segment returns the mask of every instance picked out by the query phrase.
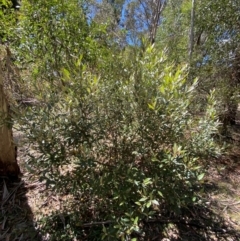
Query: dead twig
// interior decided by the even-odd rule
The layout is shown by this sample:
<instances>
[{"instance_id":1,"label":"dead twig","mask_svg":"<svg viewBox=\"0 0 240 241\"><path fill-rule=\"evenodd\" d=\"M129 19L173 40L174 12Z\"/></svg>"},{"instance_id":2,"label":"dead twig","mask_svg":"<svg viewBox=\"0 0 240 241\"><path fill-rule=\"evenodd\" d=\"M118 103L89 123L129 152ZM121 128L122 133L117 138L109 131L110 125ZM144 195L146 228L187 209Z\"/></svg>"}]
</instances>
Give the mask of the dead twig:
<instances>
[{"instance_id":1,"label":"dead twig","mask_svg":"<svg viewBox=\"0 0 240 241\"><path fill-rule=\"evenodd\" d=\"M107 221L97 222L86 223L81 226L84 227L89 227L101 225L110 224L114 223L114 221L108 220Z\"/></svg>"},{"instance_id":2,"label":"dead twig","mask_svg":"<svg viewBox=\"0 0 240 241\"><path fill-rule=\"evenodd\" d=\"M1 207L2 209L4 205L4 204L15 194L18 189L23 183L24 182L20 182L17 186L18 187L16 187L11 191L13 192L8 193L8 194L4 199L2 202ZM5 185L4 188L6 186L5 181L4 184Z\"/></svg>"},{"instance_id":3,"label":"dead twig","mask_svg":"<svg viewBox=\"0 0 240 241\"><path fill-rule=\"evenodd\" d=\"M30 189L34 189L42 186L46 184L41 182L35 182L37 183L33 183L31 184L25 185L25 188Z\"/></svg>"},{"instance_id":4,"label":"dead twig","mask_svg":"<svg viewBox=\"0 0 240 241\"><path fill-rule=\"evenodd\" d=\"M9 228L1 235L0 236L0 240L3 240L5 236L8 232L10 228Z\"/></svg>"}]
</instances>

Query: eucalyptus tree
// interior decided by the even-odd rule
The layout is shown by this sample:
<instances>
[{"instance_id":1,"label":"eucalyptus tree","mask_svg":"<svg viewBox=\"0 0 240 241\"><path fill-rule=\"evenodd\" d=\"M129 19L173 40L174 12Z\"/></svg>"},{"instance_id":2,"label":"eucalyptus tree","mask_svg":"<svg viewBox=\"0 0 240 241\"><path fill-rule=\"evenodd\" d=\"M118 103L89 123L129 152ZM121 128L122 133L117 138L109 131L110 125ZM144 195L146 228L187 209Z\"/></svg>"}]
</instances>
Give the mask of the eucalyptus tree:
<instances>
[{"instance_id":1,"label":"eucalyptus tree","mask_svg":"<svg viewBox=\"0 0 240 241\"><path fill-rule=\"evenodd\" d=\"M148 38L150 43L152 44L155 42L157 30L159 25L161 21L162 13L165 7L167 1L163 0L150 0L144 1L140 0L136 0L134 1L129 1L126 5L125 19L126 29L130 32L130 36L132 33L132 37L135 38L139 36L139 34L143 34Z\"/></svg>"},{"instance_id":2,"label":"eucalyptus tree","mask_svg":"<svg viewBox=\"0 0 240 241\"><path fill-rule=\"evenodd\" d=\"M10 105L9 101L11 93L7 93L6 88L9 84L7 81L11 82L10 78L10 73L7 73L8 69L12 67L10 65L11 51L7 45L15 41L12 35L16 26L16 22L17 16L12 7L15 8L18 6L16 1L5 1L1 0L0 3L0 175L4 175L9 176L16 177L20 174L20 170L17 161L17 150L13 140L13 136L12 129L13 122L12 117L10 111Z\"/></svg>"},{"instance_id":3,"label":"eucalyptus tree","mask_svg":"<svg viewBox=\"0 0 240 241\"><path fill-rule=\"evenodd\" d=\"M239 72L239 51L240 47L239 43L240 29L239 25L240 11L238 1L229 1L225 0L217 1L209 1L205 0L199 1L183 1L185 0L173 1L169 0L162 15L162 20L157 33L157 45L159 49L166 49L170 60L178 64L184 62L189 63L190 58L191 75L189 77L192 79L196 77L200 79L198 86L199 94L198 98L199 106L204 106L206 96L214 89L218 98L221 103L218 108L220 119L223 122L225 130L227 125L235 122L235 117L237 109L237 99L239 95L239 81L240 77Z\"/></svg>"},{"instance_id":4,"label":"eucalyptus tree","mask_svg":"<svg viewBox=\"0 0 240 241\"><path fill-rule=\"evenodd\" d=\"M17 152L15 145L13 141L12 128L12 121L10 113L9 103L7 97L7 96L4 90L4 79L5 75L4 75L2 62L3 60L3 55L1 49L0 51L0 105L0 175L7 176L18 177L19 173L20 175L20 170L16 160Z\"/></svg>"},{"instance_id":5,"label":"eucalyptus tree","mask_svg":"<svg viewBox=\"0 0 240 241\"><path fill-rule=\"evenodd\" d=\"M219 111L225 130L227 125L235 123L236 112L237 110L240 79L240 60L239 56L240 46L239 42L240 32L240 28L239 24L240 14L239 2L236 0L229 1L225 0L217 1L209 1L201 0L196 6L196 27L195 31L196 35L195 40L195 54L196 74L201 75L201 89L207 91L210 89L215 88L222 103L219 107Z\"/></svg>"},{"instance_id":6,"label":"eucalyptus tree","mask_svg":"<svg viewBox=\"0 0 240 241\"><path fill-rule=\"evenodd\" d=\"M97 1L93 0L91 1L87 1L86 5L89 7L89 16L93 21L104 23L108 23L109 27L109 33L115 35L116 40L121 40L121 43L136 45L139 45L142 37L147 38L152 45L155 42L157 30L159 25L161 21L161 15L166 5L167 1L165 0L149 0L145 1L139 0L111 0L107 0Z\"/></svg>"},{"instance_id":7,"label":"eucalyptus tree","mask_svg":"<svg viewBox=\"0 0 240 241\"><path fill-rule=\"evenodd\" d=\"M192 40L189 39L194 35L189 36L191 28L191 15L192 5L190 1L180 0L174 0L176 1L169 0L162 14L161 23L158 29L157 33L156 44L159 49L166 49L168 55L168 59L175 62L176 64L185 63L189 63L189 53L190 41L193 46ZM194 30L192 26L192 31L194 34Z\"/></svg>"},{"instance_id":8,"label":"eucalyptus tree","mask_svg":"<svg viewBox=\"0 0 240 241\"><path fill-rule=\"evenodd\" d=\"M193 51L194 41L194 31L195 15L195 0L192 0L191 18L191 23L189 37L189 59L191 63Z\"/></svg>"}]
</instances>

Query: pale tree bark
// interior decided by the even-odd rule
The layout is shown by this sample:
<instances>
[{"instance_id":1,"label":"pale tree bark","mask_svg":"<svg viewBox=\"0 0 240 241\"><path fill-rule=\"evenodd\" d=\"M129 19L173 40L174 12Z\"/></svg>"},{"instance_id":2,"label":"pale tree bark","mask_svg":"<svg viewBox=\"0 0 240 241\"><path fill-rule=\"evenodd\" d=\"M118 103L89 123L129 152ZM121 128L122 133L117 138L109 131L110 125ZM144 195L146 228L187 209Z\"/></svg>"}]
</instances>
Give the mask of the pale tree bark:
<instances>
[{"instance_id":1,"label":"pale tree bark","mask_svg":"<svg viewBox=\"0 0 240 241\"><path fill-rule=\"evenodd\" d=\"M12 129L11 128L10 118L9 107L8 102L4 93L4 79L2 67L2 61L0 58L0 174L1 176L16 177L20 174L20 170L16 159L16 153L17 151L13 141Z\"/></svg>"},{"instance_id":2,"label":"pale tree bark","mask_svg":"<svg viewBox=\"0 0 240 241\"><path fill-rule=\"evenodd\" d=\"M195 0L192 0L191 18L190 32L189 35L189 60L191 64L192 58L193 49L194 39L194 29L195 13Z\"/></svg>"}]
</instances>

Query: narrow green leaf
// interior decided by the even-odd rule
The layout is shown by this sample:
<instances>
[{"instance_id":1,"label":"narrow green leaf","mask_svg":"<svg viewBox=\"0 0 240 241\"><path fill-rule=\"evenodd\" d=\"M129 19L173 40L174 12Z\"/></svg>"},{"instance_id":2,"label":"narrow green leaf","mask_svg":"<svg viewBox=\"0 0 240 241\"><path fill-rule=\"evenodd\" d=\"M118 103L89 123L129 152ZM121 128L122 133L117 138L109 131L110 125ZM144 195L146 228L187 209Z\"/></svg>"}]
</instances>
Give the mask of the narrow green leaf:
<instances>
[{"instance_id":1,"label":"narrow green leaf","mask_svg":"<svg viewBox=\"0 0 240 241\"><path fill-rule=\"evenodd\" d=\"M145 185L152 184L151 178L146 178L144 181L144 183Z\"/></svg>"},{"instance_id":2,"label":"narrow green leaf","mask_svg":"<svg viewBox=\"0 0 240 241\"><path fill-rule=\"evenodd\" d=\"M200 181L201 180L202 180L205 174L203 173L201 174L196 178Z\"/></svg>"},{"instance_id":3,"label":"narrow green leaf","mask_svg":"<svg viewBox=\"0 0 240 241\"><path fill-rule=\"evenodd\" d=\"M62 72L64 79L70 79L70 73L67 69L63 68L62 67Z\"/></svg>"},{"instance_id":4,"label":"narrow green leaf","mask_svg":"<svg viewBox=\"0 0 240 241\"><path fill-rule=\"evenodd\" d=\"M163 94L165 94L165 88L162 84L159 88L159 91Z\"/></svg>"},{"instance_id":5,"label":"narrow green leaf","mask_svg":"<svg viewBox=\"0 0 240 241\"><path fill-rule=\"evenodd\" d=\"M146 204L147 209L148 208L151 206L152 202L151 200L147 202L149 203Z\"/></svg>"},{"instance_id":6,"label":"narrow green leaf","mask_svg":"<svg viewBox=\"0 0 240 241\"><path fill-rule=\"evenodd\" d=\"M148 104L149 109L155 110L155 106L152 104Z\"/></svg>"},{"instance_id":7,"label":"narrow green leaf","mask_svg":"<svg viewBox=\"0 0 240 241\"><path fill-rule=\"evenodd\" d=\"M137 216L134 220L134 224L137 225L139 218Z\"/></svg>"},{"instance_id":8,"label":"narrow green leaf","mask_svg":"<svg viewBox=\"0 0 240 241\"><path fill-rule=\"evenodd\" d=\"M159 196L163 197L163 195L159 190L158 192Z\"/></svg>"},{"instance_id":9,"label":"narrow green leaf","mask_svg":"<svg viewBox=\"0 0 240 241\"><path fill-rule=\"evenodd\" d=\"M152 200L152 204L159 206L159 202L156 200Z\"/></svg>"},{"instance_id":10,"label":"narrow green leaf","mask_svg":"<svg viewBox=\"0 0 240 241\"><path fill-rule=\"evenodd\" d=\"M144 197L140 199L139 202L143 202L147 200L149 198L146 197Z\"/></svg>"}]
</instances>

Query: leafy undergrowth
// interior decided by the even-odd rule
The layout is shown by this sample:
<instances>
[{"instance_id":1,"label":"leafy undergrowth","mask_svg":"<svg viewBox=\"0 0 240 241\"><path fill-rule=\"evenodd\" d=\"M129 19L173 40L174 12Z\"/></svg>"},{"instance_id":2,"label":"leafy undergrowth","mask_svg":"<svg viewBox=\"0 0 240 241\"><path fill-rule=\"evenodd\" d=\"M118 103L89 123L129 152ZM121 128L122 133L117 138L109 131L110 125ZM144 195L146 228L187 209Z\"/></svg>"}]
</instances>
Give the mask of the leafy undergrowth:
<instances>
[{"instance_id":1,"label":"leafy undergrowth","mask_svg":"<svg viewBox=\"0 0 240 241\"><path fill-rule=\"evenodd\" d=\"M204 191L205 202L186 209L177 217L170 213L163 213L151 220L146 220L141 223L143 232L134 234L136 240L186 240L190 241L209 240L240 240L240 171L240 153L238 150L239 143L235 142L230 154L212 162L211 167L203 182L202 187ZM0 240L6 241L19 240L48 240L48 235L43 236L41 230L43 218L44 217L49 219L44 221L49 223L49 227L44 228L54 229L58 233L62 235L67 228L68 218L71 210L64 212L64 204L74 202L73 198L70 195L60 196L47 189L44 184L38 181L38 176L33 176L29 171L25 163L26 157L26 152L32 151L26 146L21 146L21 134L16 134L19 146L19 161L23 175L20 182L10 182L5 178L1 178L1 191ZM101 240L99 234L102 229L103 225L107 226L110 221L79 224L76 219L75 227L81 230L82 236L77 240ZM93 210L89 205L89 213ZM53 239L58 241L58 238Z\"/></svg>"}]
</instances>

